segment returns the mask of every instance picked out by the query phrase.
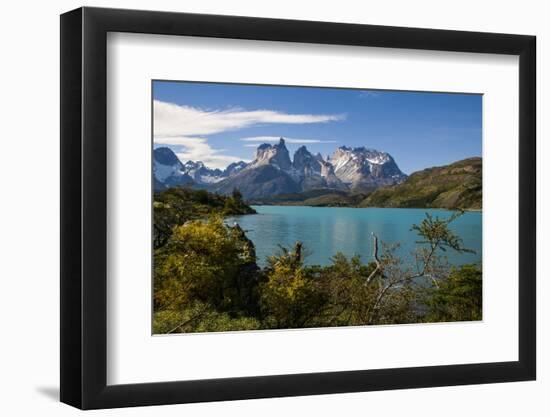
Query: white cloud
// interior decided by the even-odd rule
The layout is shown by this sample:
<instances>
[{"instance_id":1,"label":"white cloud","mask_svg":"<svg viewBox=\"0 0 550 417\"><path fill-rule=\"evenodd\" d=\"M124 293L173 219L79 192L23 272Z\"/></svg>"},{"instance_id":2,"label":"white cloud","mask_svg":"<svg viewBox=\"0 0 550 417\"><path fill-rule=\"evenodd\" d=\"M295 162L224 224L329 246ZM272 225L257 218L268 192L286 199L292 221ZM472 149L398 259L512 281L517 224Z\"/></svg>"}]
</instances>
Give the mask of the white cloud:
<instances>
[{"instance_id":1,"label":"white cloud","mask_svg":"<svg viewBox=\"0 0 550 417\"><path fill-rule=\"evenodd\" d=\"M260 124L298 124L321 123L344 120L346 115L289 114L271 110L258 110L248 111L236 108L225 110L208 110L154 100L154 136L183 136L206 135L244 128Z\"/></svg>"},{"instance_id":2,"label":"white cloud","mask_svg":"<svg viewBox=\"0 0 550 417\"><path fill-rule=\"evenodd\" d=\"M224 168L231 163L245 159L233 156L220 154L226 150L212 148L208 143L206 138L194 137L187 137L179 136L177 137L155 137L153 141L157 144L178 145L186 148L181 152L177 152L176 154L180 160L184 163L189 160L196 161L201 161L207 166L213 168Z\"/></svg>"},{"instance_id":3,"label":"white cloud","mask_svg":"<svg viewBox=\"0 0 550 417\"><path fill-rule=\"evenodd\" d=\"M338 141L328 140L308 139L292 138L282 137L286 142L292 144L305 144L328 143L338 143ZM273 142L278 142L281 137L279 136L260 136L254 137L241 138L240 141L251 142L255 142L256 144L253 146L259 146L257 143ZM254 145L245 144L244 146L249 147Z\"/></svg>"},{"instance_id":4,"label":"white cloud","mask_svg":"<svg viewBox=\"0 0 550 417\"><path fill-rule=\"evenodd\" d=\"M201 161L207 166L215 168L223 168L231 163L246 159L224 154L225 149L216 149L211 146L205 136L218 133L264 124L298 124L321 123L344 120L346 115L289 114L270 110L258 110L248 111L237 108L225 110L206 110L189 106L180 105L154 100L154 140L155 144L175 145L182 146L185 150L176 154L184 163L188 160ZM319 143L322 141L310 140L303 140L299 142L295 139L288 139L288 143ZM254 140L256 141L276 141L264 138Z\"/></svg>"}]
</instances>

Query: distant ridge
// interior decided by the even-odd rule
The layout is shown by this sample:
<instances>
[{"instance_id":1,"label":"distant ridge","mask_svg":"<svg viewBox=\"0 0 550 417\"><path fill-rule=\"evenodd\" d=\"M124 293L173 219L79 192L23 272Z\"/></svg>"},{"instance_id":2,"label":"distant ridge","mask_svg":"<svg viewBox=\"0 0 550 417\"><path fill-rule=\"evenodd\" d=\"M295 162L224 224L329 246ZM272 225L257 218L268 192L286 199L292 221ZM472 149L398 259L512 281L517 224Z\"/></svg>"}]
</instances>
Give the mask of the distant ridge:
<instances>
[{"instance_id":1,"label":"distant ridge","mask_svg":"<svg viewBox=\"0 0 550 417\"><path fill-rule=\"evenodd\" d=\"M179 159L175 153L168 147L159 147L154 150L153 157L154 189L158 191L177 186L194 186L198 188L205 188L222 180L238 172L247 166L247 162L241 161L232 163L223 170L207 168L202 161L187 161L184 165Z\"/></svg>"},{"instance_id":2,"label":"distant ridge","mask_svg":"<svg viewBox=\"0 0 550 417\"><path fill-rule=\"evenodd\" d=\"M380 188L372 193L360 203L361 207L437 208L456 209L482 209L482 159L478 157L472 157L444 166L425 169L411 174L403 183L389 187Z\"/></svg>"},{"instance_id":3,"label":"distant ridge","mask_svg":"<svg viewBox=\"0 0 550 417\"><path fill-rule=\"evenodd\" d=\"M207 168L201 161L187 161L184 165L170 148L161 147L154 150L153 159L154 187L157 192L172 187L185 187L204 188L223 195L229 195L235 188L239 189L246 200L262 204L287 204L321 206L341 206L415 208L482 209L482 159L478 157L469 158L444 166L428 168L414 173L408 177L400 171L394 159L387 153L362 147L358 148L340 147L325 161L320 154L312 155L305 146L298 148L291 160L283 138L276 144L262 144L257 148L254 160L249 163L241 161L231 164L224 170Z\"/></svg>"}]
</instances>

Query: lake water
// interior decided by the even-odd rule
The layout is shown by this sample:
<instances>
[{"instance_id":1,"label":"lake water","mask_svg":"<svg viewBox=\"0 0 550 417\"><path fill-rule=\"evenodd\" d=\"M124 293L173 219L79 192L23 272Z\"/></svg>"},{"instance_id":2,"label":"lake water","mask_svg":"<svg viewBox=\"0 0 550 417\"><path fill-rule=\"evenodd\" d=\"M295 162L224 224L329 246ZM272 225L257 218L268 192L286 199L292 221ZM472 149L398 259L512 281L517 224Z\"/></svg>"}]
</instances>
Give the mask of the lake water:
<instances>
[{"instance_id":1,"label":"lake water","mask_svg":"<svg viewBox=\"0 0 550 417\"><path fill-rule=\"evenodd\" d=\"M265 266L266 256L279 253L279 246L292 247L296 241L302 241L308 255L304 262L308 264L328 265L332 256L339 251L350 257L355 254L360 254L363 261L370 261L372 254L372 241L371 232L375 233L381 241L389 244L400 242L401 246L397 253L402 257L409 260L417 238L416 232L410 231L412 224L419 224L425 216L426 212L441 218L447 218L452 215L451 211L435 209L348 208L289 206L252 206L258 211L257 215L236 216L227 219L229 225L236 222L246 231L247 236L255 243L259 265ZM482 212L467 212L451 224L450 228L462 238L465 246L476 251L476 254L459 254L451 250L445 252L449 262L456 265L479 262L482 258Z\"/></svg>"}]
</instances>

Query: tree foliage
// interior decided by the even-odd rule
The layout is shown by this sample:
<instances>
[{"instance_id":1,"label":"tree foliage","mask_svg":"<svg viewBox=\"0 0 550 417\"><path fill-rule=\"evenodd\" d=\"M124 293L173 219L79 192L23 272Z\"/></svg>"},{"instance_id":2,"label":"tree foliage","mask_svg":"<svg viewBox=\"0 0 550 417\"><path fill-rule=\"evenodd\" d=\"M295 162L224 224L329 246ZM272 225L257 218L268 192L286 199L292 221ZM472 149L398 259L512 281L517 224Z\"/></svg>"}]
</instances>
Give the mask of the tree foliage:
<instances>
[{"instance_id":1,"label":"tree foliage","mask_svg":"<svg viewBox=\"0 0 550 417\"><path fill-rule=\"evenodd\" d=\"M429 310L426 320L431 322L454 321L473 321L482 319L482 272L480 266L473 264L468 265L464 265L459 268L454 268L446 279L442 281L438 289L430 288L427 292L427 296L425 303Z\"/></svg>"},{"instance_id":2,"label":"tree foliage","mask_svg":"<svg viewBox=\"0 0 550 417\"><path fill-rule=\"evenodd\" d=\"M481 290L482 278L480 265L467 265L452 269L444 259L447 251L468 252L461 239L448 226L463 213L457 212L445 220L429 215L418 225L411 225L418 238L412 262L404 260L396 255L397 246L386 246L373 234L371 262L364 262L358 255L350 258L336 252L328 266L306 265L304 261L306 250L300 242L269 257L265 269L258 268L254 245L238 225L226 225L222 215L247 210L239 191L235 190L231 197L220 197L209 193L184 190L170 190L155 198L155 230L165 230L157 235L163 242L156 247L154 258L154 307L153 328L155 333L166 333L339 326L470 320L480 320L482 316Z\"/></svg>"},{"instance_id":3,"label":"tree foliage","mask_svg":"<svg viewBox=\"0 0 550 417\"><path fill-rule=\"evenodd\" d=\"M154 281L154 305L157 319L180 316L182 324L187 316L194 317L194 322L186 323L187 327L198 324L196 316L212 318L212 312L226 313L227 318L241 318L246 315L257 313L257 289L261 275L256 265L256 259L249 240L243 238L242 230L226 226L220 216L213 215L207 220L193 220L175 228L167 243L155 252ZM166 328L161 324L157 324L159 328Z\"/></svg>"},{"instance_id":4,"label":"tree foliage","mask_svg":"<svg viewBox=\"0 0 550 417\"><path fill-rule=\"evenodd\" d=\"M181 225L190 220L203 219L211 214L233 215L254 214L255 210L253 209L244 202L238 189L235 189L232 196L223 196L207 192L206 190L196 190L189 188L171 188L163 192L155 194L153 206L154 216L153 246L156 249L161 247L167 243L175 226Z\"/></svg>"},{"instance_id":5,"label":"tree foliage","mask_svg":"<svg viewBox=\"0 0 550 417\"><path fill-rule=\"evenodd\" d=\"M325 301L313 275L303 264L303 248L301 243L297 242L293 250L281 249L281 255L268 257L268 265L266 269L267 281L261 285L261 309L264 319L264 325L268 328L292 328L309 327L313 324L312 320L318 313Z\"/></svg>"}]
</instances>

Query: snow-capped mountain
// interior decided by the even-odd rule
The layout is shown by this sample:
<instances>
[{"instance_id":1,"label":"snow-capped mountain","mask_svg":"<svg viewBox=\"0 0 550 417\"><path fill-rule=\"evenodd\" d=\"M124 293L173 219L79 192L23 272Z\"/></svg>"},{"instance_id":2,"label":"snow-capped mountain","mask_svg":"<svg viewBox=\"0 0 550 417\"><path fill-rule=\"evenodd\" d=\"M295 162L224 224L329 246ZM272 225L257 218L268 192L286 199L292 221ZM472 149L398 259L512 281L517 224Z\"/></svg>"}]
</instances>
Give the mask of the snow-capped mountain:
<instances>
[{"instance_id":1,"label":"snow-capped mountain","mask_svg":"<svg viewBox=\"0 0 550 417\"><path fill-rule=\"evenodd\" d=\"M285 193L300 192L301 188L297 180L296 173L290 159L289 152L285 145L285 141L281 138L279 143L273 145L269 144L263 144L258 147L256 151L254 160L249 164L238 172L230 176L212 187L211 190L222 194L230 194L235 188L239 189L245 198L254 198Z\"/></svg>"},{"instance_id":2,"label":"snow-capped mountain","mask_svg":"<svg viewBox=\"0 0 550 417\"><path fill-rule=\"evenodd\" d=\"M241 161L230 164L225 170L208 168L202 161L189 161L182 163L171 149L167 147L161 147L154 150L153 159L153 170L156 190L160 190L168 188L172 186L191 185L202 186L209 186L218 182L238 172L247 166L247 162Z\"/></svg>"},{"instance_id":3,"label":"snow-capped mountain","mask_svg":"<svg viewBox=\"0 0 550 417\"><path fill-rule=\"evenodd\" d=\"M211 169L206 167L203 162L199 161L196 162L192 161L188 161L183 165L184 169L184 172L188 174L197 184L210 184L218 182L225 178L223 170L217 169Z\"/></svg>"},{"instance_id":4,"label":"snow-capped mountain","mask_svg":"<svg viewBox=\"0 0 550 417\"><path fill-rule=\"evenodd\" d=\"M294 155L291 174L298 183L303 191L314 189L325 188L346 189L345 185L335 176L334 171L331 164L323 160L322 156L318 154L314 156L309 152L305 146L300 146Z\"/></svg>"},{"instance_id":5,"label":"snow-capped mountain","mask_svg":"<svg viewBox=\"0 0 550 417\"><path fill-rule=\"evenodd\" d=\"M223 177L227 177L236 173L243 169L248 165L247 163L243 161L238 161L240 162L235 162L228 165L223 172Z\"/></svg>"},{"instance_id":6,"label":"snow-capped mountain","mask_svg":"<svg viewBox=\"0 0 550 417\"><path fill-rule=\"evenodd\" d=\"M262 144L257 148L254 160L239 172L230 176L211 187L212 191L228 194L235 188L239 189L245 198L250 199L317 189L356 190L370 191L381 186L392 185L402 182L406 177L400 170L391 156L387 153L365 148L355 148L341 147L336 150L329 160L325 161L320 154L312 155L304 145L295 152L292 162L283 138L276 144Z\"/></svg>"},{"instance_id":7,"label":"snow-capped mountain","mask_svg":"<svg viewBox=\"0 0 550 417\"><path fill-rule=\"evenodd\" d=\"M330 158L329 161L334 168L334 172L337 178L350 188L373 189L377 188L381 186L392 185L403 181L407 177L400 170L392 157L388 153L362 147L352 148L342 146L337 149Z\"/></svg>"},{"instance_id":8,"label":"snow-capped mountain","mask_svg":"<svg viewBox=\"0 0 550 417\"><path fill-rule=\"evenodd\" d=\"M153 152L153 165L154 187L155 190L162 190L170 187L177 186L188 185L193 184L193 180L186 172L184 166L171 149L166 147L155 148Z\"/></svg>"},{"instance_id":9,"label":"snow-capped mountain","mask_svg":"<svg viewBox=\"0 0 550 417\"><path fill-rule=\"evenodd\" d=\"M277 144L263 144L258 147L252 162L246 163L242 161L230 164L225 170L207 168L202 161L188 161L183 165L169 148L156 148L154 170L156 189L157 182L165 187L192 184L222 194L229 194L237 187L246 199L250 199L318 189L353 190L371 191L381 186L393 185L401 182L407 177L400 170L392 157L387 153L362 147L356 148L340 147L325 161L321 154L313 155L304 145L297 149L292 160L283 138Z\"/></svg>"}]
</instances>

